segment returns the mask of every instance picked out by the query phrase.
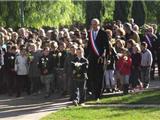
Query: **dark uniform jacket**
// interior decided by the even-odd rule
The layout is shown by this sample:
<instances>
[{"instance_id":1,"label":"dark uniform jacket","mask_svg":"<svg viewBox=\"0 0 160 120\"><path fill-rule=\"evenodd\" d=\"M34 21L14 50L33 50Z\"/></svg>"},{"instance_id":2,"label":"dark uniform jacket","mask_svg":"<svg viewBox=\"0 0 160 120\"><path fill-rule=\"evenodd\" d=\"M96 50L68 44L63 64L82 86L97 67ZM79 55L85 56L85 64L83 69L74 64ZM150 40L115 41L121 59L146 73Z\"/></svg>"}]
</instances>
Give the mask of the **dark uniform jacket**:
<instances>
[{"instance_id":1,"label":"dark uniform jacket","mask_svg":"<svg viewBox=\"0 0 160 120\"><path fill-rule=\"evenodd\" d=\"M67 52L65 51L59 51L57 57L57 61L56 59L57 63L57 67L60 68L64 68L64 64L67 54ZM61 56L58 55L61 54Z\"/></svg>"},{"instance_id":2,"label":"dark uniform jacket","mask_svg":"<svg viewBox=\"0 0 160 120\"><path fill-rule=\"evenodd\" d=\"M88 60L85 58L80 58L76 57L73 61L71 61L73 69L73 79L84 80L88 79L87 73L88 65Z\"/></svg>"},{"instance_id":3,"label":"dark uniform jacket","mask_svg":"<svg viewBox=\"0 0 160 120\"><path fill-rule=\"evenodd\" d=\"M42 75L45 75L52 74L53 70L53 57L49 56L51 55L45 56L44 55L40 58L38 67L39 67ZM46 71L47 70L46 74L44 71Z\"/></svg>"},{"instance_id":4,"label":"dark uniform jacket","mask_svg":"<svg viewBox=\"0 0 160 120\"><path fill-rule=\"evenodd\" d=\"M4 55L4 66L5 70L10 71L12 69L14 69L15 61L15 56L16 58L15 54L8 52Z\"/></svg>"},{"instance_id":5,"label":"dark uniform jacket","mask_svg":"<svg viewBox=\"0 0 160 120\"><path fill-rule=\"evenodd\" d=\"M110 54L106 56L106 60L111 62L107 64L107 70L114 70L115 68L115 64L118 59L118 57L116 51L113 49L112 49Z\"/></svg>"},{"instance_id":6,"label":"dark uniform jacket","mask_svg":"<svg viewBox=\"0 0 160 120\"><path fill-rule=\"evenodd\" d=\"M58 63L58 51L52 51L51 50L50 55L53 59L53 65L54 69L57 67Z\"/></svg>"}]
</instances>

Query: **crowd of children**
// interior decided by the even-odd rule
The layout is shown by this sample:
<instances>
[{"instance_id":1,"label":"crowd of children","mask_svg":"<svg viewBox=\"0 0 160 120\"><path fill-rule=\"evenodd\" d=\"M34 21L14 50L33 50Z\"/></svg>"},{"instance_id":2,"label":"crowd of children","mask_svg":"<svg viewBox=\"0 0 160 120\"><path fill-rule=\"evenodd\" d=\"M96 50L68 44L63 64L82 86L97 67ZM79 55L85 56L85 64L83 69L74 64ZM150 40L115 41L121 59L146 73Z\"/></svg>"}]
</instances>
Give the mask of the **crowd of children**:
<instances>
[{"instance_id":1,"label":"crowd of children","mask_svg":"<svg viewBox=\"0 0 160 120\"><path fill-rule=\"evenodd\" d=\"M83 103L86 97L88 74L88 50L87 52L88 37L87 30L84 28L79 29L75 27L73 28L67 28L47 30L42 29L36 30L25 28L20 28L16 31L11 28L6 28L0 27L0 93L6 93L6 92L10 95L16 95L16 97L20 97L23 91L29 94L37 94L44 89L46 98L50 96L52 93L57 92L60 94L65 95L70 94L70 100L73 100L75 104ZM130 89L131 90L149 88L150 78L154 79L155 64L157 63L160 77L160 59L159 55L160 47L160 41L159 34L156 30L156 25L147 25L144 29L144 33L140 32L132 18L130 22L123 24L119 21L104 24L103 28L106 32L108 36L109 44L109 52L104 58L104 81L103 89L107 90L107 92L122 90L126 95Z\"/></svg>"}]
</instances>

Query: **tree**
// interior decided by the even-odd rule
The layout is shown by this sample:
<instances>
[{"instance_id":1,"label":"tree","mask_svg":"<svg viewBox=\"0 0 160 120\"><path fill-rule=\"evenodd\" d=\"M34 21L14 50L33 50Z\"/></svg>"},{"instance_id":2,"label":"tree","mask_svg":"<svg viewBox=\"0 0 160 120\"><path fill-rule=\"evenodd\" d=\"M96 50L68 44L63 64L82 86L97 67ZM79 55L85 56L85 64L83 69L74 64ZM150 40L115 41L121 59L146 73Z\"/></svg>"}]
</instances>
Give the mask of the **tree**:
<instances>
[{"instance_id":1,"label":"tree","mask_svg":"<svg viewBox=\"0 0 160 120\"><path fill-rule=\"evenodd\" d=\"M8 13L6 17L6 23L7 27L17 27L20 21L19 12L19 5L18 1L7 1L7 13Z\"/></svg>"},{"instance_id":2,"label":"tree","mask_svg":"<svg viewBox=\"0 0 160 120\"><path fill-rule=\"evenodd\" d=\"M109 2L105 0L102 1L103 5L104 9L103 7L104 11L104 15L101 16L101 21L106 22L112 21L113 20L114 8L115 1L109 1Z\"/></svg>"},{"instance_id":3,"label":"tree","mask_svg":"<svg viewBox=\"0 0 160 120\"><path fill-rule=\"evenodd\" d=\"M79 22L84 23L85 19L84 13L83 10L83 2L79 2L75 4L75 1L74 3L70 0L61 0L57 1L25 1L25 25L30 27L30 26L38 28L43 26L60 27L58 26L70 25L74 22Z\"/></svg>"},{"instance_id":4,"label":"tree","mask_svg":"<svg viewBox=\"0 0 160 120\"><path fill-rule=\"evenodd\" d=\"M6 26L6 16L8 15L7 8L7 1L1 1L0 4L0 25L2 26Z\"/></svg>"},{"instance_id":5,"label":"tree","mask_svg":"<svg viewBox=\"0 0 160 120\"><path fill-rule=\"evenodd\" d=\"M145 3L147 10L147 14L146 12L147 16L147 22L155 22L153 23L158 22L156 23L160 24L160 15L159 17L160 9L160 1L145 1Z\"/></svg>"},{"instance_id":6,"label":"tree","mask_svg":"<svg viewBox=\"0 0 160 120\"><path fill-rule=\"evenodd\" d=\"M122 22L126 22L128 19L130 13L130 9L131 3L130 1L122 1L116 0L115 3L114 18L114 20L121 20Z\"/></svg>"},{"instance_id":7,"label":"tree","mask_svg":"<svg viewBox=\"0 0 160 120\"><path fill-rule=\"evenodd\" d=\"M68 0L48 1L31 1L27 0L29 1L23 1L24 15L24 26L28 27L32 27L39 28L43 26L57 27L66 25L70 25L75 22L85 23L85 10L83 9L84 7L84 1L76 1ZM21 12L20 10L22 1L1 1L0 4L0 25L2 26L13 27L19 27L21 22Z\"/></svg>"},{"instance_id":8,"label":"tree","mask_svg":"<svg viewBox=\"0 0 160 120\"><path fill-rule=\"evenodd\" d=\"M146 18L146 10L144 1L133 1L132 8L132 13L131 11L132 17L135 21L135 23L139 25L140 26L144 25Z\"/></svg>"},{"instance_id":9,"label":"tree","mask_svg":"<svg viewBox=\"0 0 160 120\"><path fill-rule=\"evenodd\" d=\"M93 18L98 18L100 21L101 17L101 12L103 11L102 2L103 1L100 0L96 1L86 1L86 22L87 28L89 28L90 22Z\"/></svg>"}]
</instances>

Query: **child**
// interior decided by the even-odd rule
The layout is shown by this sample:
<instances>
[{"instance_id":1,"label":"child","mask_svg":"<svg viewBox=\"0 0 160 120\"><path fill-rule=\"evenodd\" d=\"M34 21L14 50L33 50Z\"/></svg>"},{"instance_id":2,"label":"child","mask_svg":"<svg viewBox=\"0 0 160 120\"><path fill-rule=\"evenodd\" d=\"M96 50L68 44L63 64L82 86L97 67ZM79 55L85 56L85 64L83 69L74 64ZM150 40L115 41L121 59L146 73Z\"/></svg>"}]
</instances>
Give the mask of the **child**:
<instances>
[{"instance_id":1,"label":"child","mask_svg":"<svg viewBox=\"0 0 160 120\"><path fill-rule=\"evenodd\" d=\"M106 66L104 75L105 77L105 81L107 90L111 91L109 90L112 89L112 91L115 91L115 88L116 82L114 78L115 63L117 59L118 60L117 54L115 50L113 48L111 42L108 44L110 44L109 53L110 54L106 56L106 61L105 62Z\"/></svg>"},{"instance_id":2,"label":"child","mask_svg":"<svg viewBox=\"0 0 160 120\"><path fill-rule=\"evenodd\" d=\"M26 52L26 48L22 45L20 48L20 55L17 56L15 60L15 70L17 75L16 84L16 93L17 93L16 97L20 97L21 95L21 93L25 87L26 89L28 94L30 94L30 87L28 77L28 66L29 68L28 63Z\"/></svg>"},{"instance_id":3,"label":"child","mask_svg":"<svg viewBox=\"0 0 160 120\"><path fill-rule=\"evenodd\" d=\"M57 62L58 50L58 43L56 41L52 41L51 43L51 47L50 54L53 58L53 79L51 83L51 90L53 93L56 92L56 70L57 64L58 60Z\"/></svg>"},{"instance_id":4,"label":"child","mask_svg":"<svg viewBox=\"0 0 160 120\"><path fill-rule=\"evenodd\" d=\"M151 66L153 61L152 54L150 50L146 48L148 47L146 46L148 46L146 42L142 42L141 47L142 52L141 53L141 57L142 55L141 60L141 80L143 84L144 89L145 88L148 88L149 87L150 77Z\"/></svg>"},{"instance_id":5,"label":"child","mask_svg":"<svg viewBox=\"0 0 160 120\"><path fill-rule=\"evenodd\" d=\"M123 48L122 53L122 55L119 59L117 63L117 69L119 72L120 76L121 80L120 78L121 83L123 86L123 92L124 94L128 94L129 80L131 69L132 62L129 51L127 49Z\"/></svg>"},{"instance_id":6,"label":"child","mask_svg":"<svg viewBox=\"0 0 160 120\"><path fill-rule=\"evenodd\" d=\"M66 82L65 76L66 78L64 71L64 62L67 55L66 46L67 45L63 42L60 42L59 45L59 49L57 57L57 61L56 76L56 81L59 92L61 92L62 95L66 95L67 92L65 88Z\"/></svg>"},{"instance_id":7,"label":"child","mask_svg":"<svg viewBox=\"0 0 160 120\"><path fill-rule=\"evenodd\" d=\"M88 65L88 61L85 57L84 59L84 52L83 47L82 49L81 47L77 49L77 57L71 62L73 66L73 78L74 86L74 90L75 96L74 94L74 99L73 103L76 105L84 103L86 94L86 80L88 79L87 72Z\"/></svg>"},{"instance_id":8,"label":"child","mask_svg":"<svg viewBox=\"0 0 160 120\"><path fill-rule=\"evenodd\" d=\"M117 53L121 53L121 49L124 48L125 42L124 40L118 39L117 38L115 45L115 49Z\"/></svg>"},{"instance_id":9,"label":"child","mask_svg":"<svg viewBox=\"0 0 160 120\"><path fill-rule=\"evenodd\" d=\"M133 39L129 39L126 43L126 46L129 52L130 52L130 56L132 54L133 50L134 49L132 49L135 44L136 44L134 40Z\"/></svg>"},{"instance_id":10,"label":"child","mask_svg":"<svg viewBox=\"0 0 160 120\"><path fill-rule=\"evenodd\" d=\"M48 50L50 50L49 47L45 47L43 51L43 55L40 59L39 62L39 66L41 73L41 79L42 83L44 83L46 89L46 93L47 93L45 97L46 98L50 97L50 89L51 85L50 87L51 83L51 82L53 78L53 74L52 76L53 72L53 59L49 54L50 51Z\"/></svg>"},{"instance_id":11,"label":"child","mask_svg":"<svg viewBox=\"0 0 160 120\"><path fill-rule=\"evenodd\" d=\"M37 51L37 48L35 44L33 43L31 44L29 44L28 49L29 52L28 53L29 71L29 75L28 75L31 82L31 92L34 93L38 93L41 87L40 74L40 73L39 69L37 65L41 56L42 56L40 52Z\"/></svg>"},{"instance_id":12,"label":"child","mask_svg":"<svg viewBox=\"0 0 160 120\"><path fill-rule=\"evenodd\" d=\"M132 61L132 67L130 79L131 88L134 89L140 85L140 79L139 81L140 77L140 73L139 75L140 71L141 57L139 44L135 44L132 49L134 49L131 51L133 51L131 55Z\"/></svg>"},{"instance_id":13,"label":"child","mask_svg":"<svg viewBox=\"0 0 160 120\"><path fill-rule=\"evenodd\" d=\"M73 100L73 82L72 73L73 69L72 71L72 66L71 61L73 61L75 59L76 55L76 46L72 45L72 48L71 46L70 51L67 56L65 60L64 66L64 70L66 75L66 84L65 88L69 94L70 96L70 100Z\"/></svg>"}]
</instances>

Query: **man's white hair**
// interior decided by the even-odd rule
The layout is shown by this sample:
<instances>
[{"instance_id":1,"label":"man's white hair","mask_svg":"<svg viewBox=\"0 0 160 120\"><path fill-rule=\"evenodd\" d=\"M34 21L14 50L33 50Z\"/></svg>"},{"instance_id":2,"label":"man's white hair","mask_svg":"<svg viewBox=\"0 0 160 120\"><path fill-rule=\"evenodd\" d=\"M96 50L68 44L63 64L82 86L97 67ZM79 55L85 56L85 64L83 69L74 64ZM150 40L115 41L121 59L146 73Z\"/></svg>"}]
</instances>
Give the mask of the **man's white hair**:
<instances>
[{"instance_id":1,"label":"man's white hair","mask_svg":"<svg viewBox=\"0 0 160 120\"><path fill-rule=\"evenodd\" d=\"M91 24L94 20L99 26L100 22L98 18L93 18L91 22Z\"/></svg>"}]
</instances>

